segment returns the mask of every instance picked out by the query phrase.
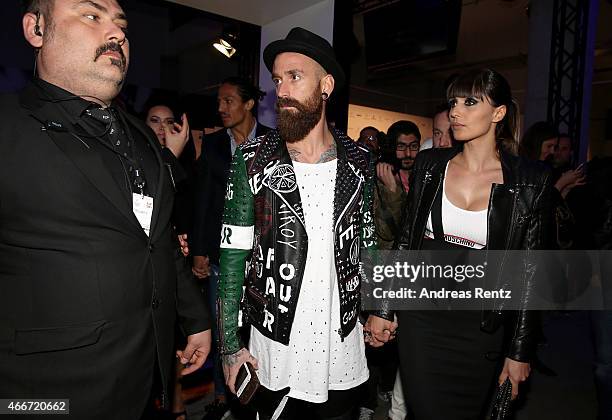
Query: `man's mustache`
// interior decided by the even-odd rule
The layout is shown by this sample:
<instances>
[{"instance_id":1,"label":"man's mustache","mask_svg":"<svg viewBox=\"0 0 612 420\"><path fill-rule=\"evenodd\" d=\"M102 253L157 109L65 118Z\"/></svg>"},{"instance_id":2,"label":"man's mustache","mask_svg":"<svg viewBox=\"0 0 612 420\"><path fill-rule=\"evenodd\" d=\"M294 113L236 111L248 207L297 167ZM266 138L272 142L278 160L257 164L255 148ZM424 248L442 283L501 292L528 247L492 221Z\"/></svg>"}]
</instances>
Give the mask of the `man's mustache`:
<instances>
[{"instance_id":1,"label":"man's mustache","mask_svg":"<svg viewBox=\"0 0 612 420\"><path fill-rule=\"evenodd\" d=\"M277 98L276 106L278 111L281 107L294 107L299 110L302 110L303 108L302 104L298 101L292 98L288 98L282 97L284 98Z\"/></svg>"},{"instance_id":2,"label":"man's mustache","mask_svg":"<svg viewBox=\"0 0 612 420\"><path fill-rule=\"evenodd\" d=\"M121 47L118 43L113 42L109 42L100 47L96 50L95 57L94 61L97 61L100 56L105 53L111 51L119 53L121 60L121 67L124 71L126 67L126 60L125 56Z\"/></svg>"}]
</instances>

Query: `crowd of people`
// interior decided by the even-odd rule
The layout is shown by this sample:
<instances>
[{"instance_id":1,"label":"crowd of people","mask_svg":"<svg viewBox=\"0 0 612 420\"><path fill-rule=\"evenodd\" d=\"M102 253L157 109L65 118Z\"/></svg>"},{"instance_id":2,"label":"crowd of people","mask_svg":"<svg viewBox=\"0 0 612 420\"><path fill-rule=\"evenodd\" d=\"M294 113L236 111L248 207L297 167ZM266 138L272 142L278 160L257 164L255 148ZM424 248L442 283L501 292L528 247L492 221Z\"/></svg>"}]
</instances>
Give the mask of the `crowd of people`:
<instances>
[{"instance_id":1,"label":"crowd of people","mask_svg":"<svg viewBox=\"0 0 612 420\"><path fill-rule=\"evenodd\" d=\"M365 127L354 141L327 122L329 99L348 81L328 40L299 27L263 48L263 60L275 85L277 125L274 129L257 122L255 109L265 94L248 79L233 76L221 81L216 95L222 128L193 142L187 114L177 115L171 103L151 102L141 120L131 115L115 102L125 80L130 51L125 14L116 0L28 0L23 18L24 37L36 51L37 75L22 93L0 96L0 110L7 120L1 128L0 190L0 399L9 411L20 401L69 399L69 415L71 419L187 419L180 378L199 370L209 358L213 377L213 401L207 408L206 420L227 418L239 402L247 407L246 417L262 419L372 420L380 400L388 403L390 420L486 419L496 410L497 418L507 418L496 399L506 389L510 400L522 397L542 340L541 313L527 307L538 279L536 266L520 272L520 309L508 310L500 300L491 310L395 310L384 303L374 310L362 311L361 294L364 278L362 252L398 251L609 249L612 240L608 159L581 164L574 155L575 141L548 122L534 123L520 138L519 109L506 79L494 69L473 69L449 78L445 100L432 115L432 133L422 133L414 121L396 121L389 127ZM612 419L612 311L592 312L599 419ZM509 287L500 274L495 289Z\"/></svg>"}]
</instances>

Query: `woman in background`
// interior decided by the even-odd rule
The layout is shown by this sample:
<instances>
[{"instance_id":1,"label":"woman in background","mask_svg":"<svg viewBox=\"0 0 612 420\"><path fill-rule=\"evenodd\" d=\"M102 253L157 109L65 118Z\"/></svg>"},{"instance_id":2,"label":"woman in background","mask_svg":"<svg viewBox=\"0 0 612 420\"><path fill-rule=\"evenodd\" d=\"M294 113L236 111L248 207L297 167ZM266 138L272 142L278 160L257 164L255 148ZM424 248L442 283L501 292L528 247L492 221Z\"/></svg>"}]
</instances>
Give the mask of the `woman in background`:
<instances>
[{"instance_id":1,"label":"woman in background","mask_svg":"<svg viewBox=\"0 0 612 420\"><path fill-rule=\"evenodd\" d=\"M148 107L145 122L154 132L161 146L170 150L175 157L181 161L182 169L187 172L189 168L185 167L184 158L187 154L186 147L189 141L189 126L186 114L182 115L181 120L182 124L177 123L173 112L168 105L159 104ZM188 232L191 223L192 203L189 177L187 176L184 182L177 186L173 216L173 223L177 234L184 234ZM172 410L171 417L178 420L186 420L186 413L182 393L182 386L180 381L183 365L176 359L175 364L172 393L171 397L172 403ZM178 331L175 335L178 342L185 340Z\"/></svg>"},{"instance_id":2,"label":"woman in background","mask_svg":"<svg viewBox=\"0 0 612 420\"><path fill-rule=\"evenodd\" d=\"M581 166L575 169L571 169L561 172L553 167L555 153L559 146L559 134L556 128L549 123L544 121L539 121L530 126L525 132L520 143L520 155L528 159L542 162L553 169L553 182L555 187L564 199L572 189L577 186L584 185L585 181L585 173Z\"/></svg>"}]
</instances>

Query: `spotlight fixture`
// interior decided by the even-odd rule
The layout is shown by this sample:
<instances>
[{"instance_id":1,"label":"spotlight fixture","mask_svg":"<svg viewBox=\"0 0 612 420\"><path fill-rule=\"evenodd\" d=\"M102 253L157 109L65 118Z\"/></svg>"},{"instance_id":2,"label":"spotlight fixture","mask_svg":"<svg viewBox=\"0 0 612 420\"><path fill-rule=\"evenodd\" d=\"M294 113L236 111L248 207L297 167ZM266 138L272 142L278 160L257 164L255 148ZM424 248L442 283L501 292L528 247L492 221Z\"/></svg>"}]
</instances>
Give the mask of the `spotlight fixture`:
<instances>
[{"instance_id":1,"label":"spotlight fixture","mask_svg":"<svg viewBox=\"0 0 612 420\"><path fill-rule=\"evenodd\" d=\"M224 32L217 42L214 42L213 45L218 51L230 59L237 51L236 47L237 43L237 36L234 34L228 32Z\"/></svg>"}]
</instances>

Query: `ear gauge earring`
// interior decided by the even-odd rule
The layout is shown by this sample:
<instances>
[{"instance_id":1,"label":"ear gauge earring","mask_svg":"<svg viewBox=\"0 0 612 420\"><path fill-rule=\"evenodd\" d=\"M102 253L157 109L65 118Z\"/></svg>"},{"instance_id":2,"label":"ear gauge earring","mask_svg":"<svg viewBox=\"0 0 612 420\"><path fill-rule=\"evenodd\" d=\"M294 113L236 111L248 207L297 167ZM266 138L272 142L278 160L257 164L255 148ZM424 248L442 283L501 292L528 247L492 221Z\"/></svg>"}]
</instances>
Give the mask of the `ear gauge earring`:
<instances>
[{"instance_id":1,"label":"ear gauge earring","mask_svg":"<svg viewBox=\"0 0 612 420\"><path fill-rule=\"evenodd\" d=\"M329 95L325 92L323 92L322 95L323 100L327 100L329 97Z\"/></svg>"}]
</instances>

